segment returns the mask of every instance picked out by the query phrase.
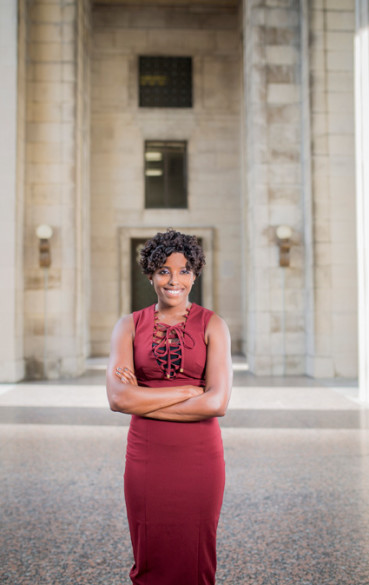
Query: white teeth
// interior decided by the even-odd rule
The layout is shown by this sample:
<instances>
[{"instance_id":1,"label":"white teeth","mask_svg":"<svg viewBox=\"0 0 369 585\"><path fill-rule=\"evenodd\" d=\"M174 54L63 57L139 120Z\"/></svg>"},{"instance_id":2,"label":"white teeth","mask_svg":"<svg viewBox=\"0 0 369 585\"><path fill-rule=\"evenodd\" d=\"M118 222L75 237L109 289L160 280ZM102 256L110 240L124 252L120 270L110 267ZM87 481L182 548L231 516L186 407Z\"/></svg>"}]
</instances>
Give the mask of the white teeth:
<instances>
[{"instance_id":1,"label":"white teeth","mask_svg":"<svg viewBox=\"0 0 369 585\"><path fill-rule=\"evenodd\" d=\"M181 291L179 290L166 290L166 294L167 293L174 296L177 295L179 295Z\"/></svg>"}]
</instances>

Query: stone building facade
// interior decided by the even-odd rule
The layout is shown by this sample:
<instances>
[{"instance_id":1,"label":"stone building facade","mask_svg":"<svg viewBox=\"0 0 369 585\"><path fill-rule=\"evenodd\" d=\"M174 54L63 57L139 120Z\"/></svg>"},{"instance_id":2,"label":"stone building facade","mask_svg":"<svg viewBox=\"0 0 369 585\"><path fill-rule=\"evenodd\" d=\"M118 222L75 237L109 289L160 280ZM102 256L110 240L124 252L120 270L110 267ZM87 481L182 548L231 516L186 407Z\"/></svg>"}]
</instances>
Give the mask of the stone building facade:
<instances>
[{"instance_id":1,"label":"stone building facade","mask_svg":"<svg viewBox=\"0 0 369 585\"><path fill-rule=\"evenodd\" d=\"M119 310L130 312L129 288L119 300L120 280L128 277L120 268L125 236L147 236L167 226L197 229L208 249L213 248L214 260L220 280L214 278L215 289L210 304L215 303L217 310L226 316L233 333L235 349L240 350L242 336L240 326L241 302L241 268L242 264L240 218L241 214L240 167L241 55L238 27L238 12L235 8L225 11L211 7L201 18L186 5L174 9L170 7L145 6L136 3L125 6L108 7L100 4L94 8L92 18L91 84L91 232L91 349L94 354L108 353L110 332ZM184 209L145 209L143 163L144 143L148 140L186 141L188 153L188 207ZM156 55L191 56L193 71L193 108L140 108L138 104L138 56ZM117 249L117 235L121 230L122 234ZM210 233L204 239L204 230Z\"/></svg>"},{"instance_id":2,"label":"stone building facade","mask_svg":"<svg viewBox=\"0 0 369 585\"><path fill-rule=\"evenodd\" d=\"M108 355L111 329L120 314L131 311L132 243L170 226L199 235L209 258L202 285L203 302L226 318L231 331L234 351L244 353L251 371L257 375L309 375L315 377L356 377L358 369L358 324L369 317L366 296L367 252L357 256L357 218L365 218L368 181L362 162L367 146L367 123L365 97L368 1L361 0L139 0L9 0L1 4L2 52L0 60L1 112L5 129L0 144L2 176L2 238L1 263L4 276L1 292L2 329L0 374L3 381L82 374L87 356ZM183 141L187 144L188 206L182 209L145 207L145 141ZM193 104L185 108L139 107L139 60L140 56L191 57ZM52 264L47 271L40 268L36 226L50 224ZM278 225L290 228L290 266L279 266ZM356 93L356 115L361 131L355 133L355 77L360 80ZM366 333L361 334L360 354L366 353ZM367 239L367 228L359 223L361 242Z\"/></svg>"}]
</instances>

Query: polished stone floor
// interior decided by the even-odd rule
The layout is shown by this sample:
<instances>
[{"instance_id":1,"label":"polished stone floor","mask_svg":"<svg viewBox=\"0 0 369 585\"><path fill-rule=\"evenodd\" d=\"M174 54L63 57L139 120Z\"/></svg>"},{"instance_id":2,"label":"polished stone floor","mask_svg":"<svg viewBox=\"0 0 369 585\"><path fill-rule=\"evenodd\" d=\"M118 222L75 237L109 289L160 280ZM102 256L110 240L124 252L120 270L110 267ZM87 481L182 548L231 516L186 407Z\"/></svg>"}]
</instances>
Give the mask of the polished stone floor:
<instances>
[{"instance_id":1,"label":"polished stone floor","mask_svg":"<svg viewBox=\"0 0 369 585\"><path fill-rule=\"evenodd\" d=\"M217 585L369 585L369 411L356 400L356 383L343 382L339 385L305 378L255 379L236 362L235 385L228 415L221 420L227 468L227 485L219 528ZM125 443L129 417L109 412L105 395L103 369L93 369L80 379L51 383L24 383L13 386L0 386L0 423L2 518L0 557L0 583L6 585L129 585L128 571L132 561L122 490Z\"/></svg>"}]
</instances>

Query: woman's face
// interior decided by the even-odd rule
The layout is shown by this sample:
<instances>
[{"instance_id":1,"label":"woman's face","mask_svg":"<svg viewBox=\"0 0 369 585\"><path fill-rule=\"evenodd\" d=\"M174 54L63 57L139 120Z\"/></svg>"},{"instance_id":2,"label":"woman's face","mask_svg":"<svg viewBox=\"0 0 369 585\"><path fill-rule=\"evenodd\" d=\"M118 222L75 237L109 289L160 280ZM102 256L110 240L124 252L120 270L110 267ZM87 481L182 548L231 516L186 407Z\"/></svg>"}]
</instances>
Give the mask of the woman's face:
<instances>
[{"instance_id":1,"label":"woman's face","mask_svg":"<svg viewBox=\"0 0 369 585\"><path fill-rule=\"evenodd\" d=\"M188 297L195 279L194 272L186 267L187 261L183 254L175 252L168 256L163 266L156 270L151 277L154 285L155 291L158 297L158 301L168 306L177 306L187 303Z\"/></svg>"}]
</instances>

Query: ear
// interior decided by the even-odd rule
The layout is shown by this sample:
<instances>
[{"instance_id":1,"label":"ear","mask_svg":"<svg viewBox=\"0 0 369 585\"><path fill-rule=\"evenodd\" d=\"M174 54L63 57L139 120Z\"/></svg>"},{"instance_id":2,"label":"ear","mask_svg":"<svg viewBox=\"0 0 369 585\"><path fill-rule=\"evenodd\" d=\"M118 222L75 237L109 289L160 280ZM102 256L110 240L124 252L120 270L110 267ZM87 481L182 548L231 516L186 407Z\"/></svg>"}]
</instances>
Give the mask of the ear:
<instances>
[{"instance_id":1,"label":"ear","mask_svg":"<svg viewBox=\"0 0 369 585\"><path fill-rule=\"evenodd\" d=\"M152 286L153 284L152 275L147 275L149 281Z\"/></svg>"}]
</instances>

